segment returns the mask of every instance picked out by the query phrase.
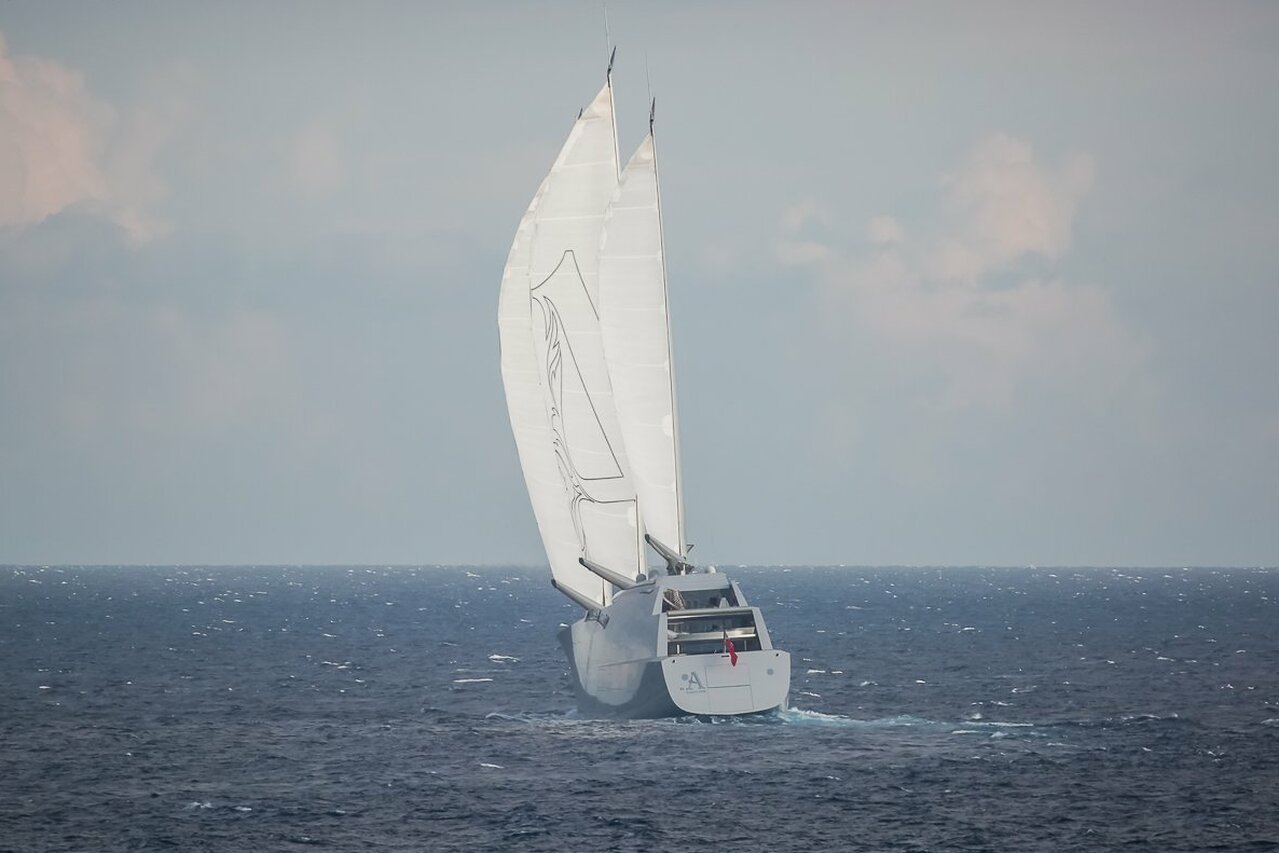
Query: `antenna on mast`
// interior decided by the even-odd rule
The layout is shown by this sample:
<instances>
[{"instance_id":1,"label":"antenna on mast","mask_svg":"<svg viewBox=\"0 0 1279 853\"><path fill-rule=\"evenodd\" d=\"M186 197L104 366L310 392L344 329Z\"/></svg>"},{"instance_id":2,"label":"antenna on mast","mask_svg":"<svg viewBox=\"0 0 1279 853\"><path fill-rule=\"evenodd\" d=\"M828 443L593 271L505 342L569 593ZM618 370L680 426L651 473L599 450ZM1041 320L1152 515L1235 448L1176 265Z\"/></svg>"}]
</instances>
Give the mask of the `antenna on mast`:
<instances>
[{"instance_id":1,"label":"antenna on mast","mask_svg":"<svg viewBox=\"0 0 1279 853\"><path fill-rule=\"evenodd\" d=\"M614 46L613 39L609 35L609 0L605 0L601 5L604 6L604 51L609 57L609 68L603 75L610 83L613 82L613 61L618 55L618 49Z\"/></svg>"},{"instance_id":2,"label":"antenna on mast","mask_svg":"<svg viewBox=\"0 0 1279 853\"><path fill-rule=\"evenodd\" d=\"M604 51L606 55L613 48L613 41L609 36L609 0L602 0L601 6L604 6ZM613 56L609 56L609 71L613 70Z\"/></svg>"},{"instance_id":3,"label":"antenna on mast","mask_svg":"<svg viewBox=\"0 0 1279 853\"><path fill-rule=\"evenodd\" d=\"M647 91L650 101L649 130L651 135L653 129L654 120L655 114L655 99L652 94L651 77L649 69L648 56L646 51L645 56L645 66Z\"/></svg>"}]
</instances>

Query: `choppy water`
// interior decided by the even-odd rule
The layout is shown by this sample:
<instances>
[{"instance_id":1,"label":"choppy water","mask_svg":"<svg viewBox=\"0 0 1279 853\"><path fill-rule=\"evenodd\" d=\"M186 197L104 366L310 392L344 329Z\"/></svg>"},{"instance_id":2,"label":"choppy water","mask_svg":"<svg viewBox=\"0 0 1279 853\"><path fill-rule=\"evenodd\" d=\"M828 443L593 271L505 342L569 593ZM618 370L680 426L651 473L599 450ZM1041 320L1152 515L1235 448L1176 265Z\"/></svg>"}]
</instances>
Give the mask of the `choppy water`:
<instances>
[{"instance_id":1,"label":"choppy water","mask_svg":"<svg viewBox=\"0 0 1279 853\"><path fill-rule=\"evenodd\" d=\"M1241 850L1279 849L1279 572L1258 570L740 569L732 573L764 611L774 641L795 655L791 711L762 719L607 722L578 719L554 628L577 615L533 569L133 568L0 568L0 850L367 850L560 849Z\"/></svg>"}]
</instances>

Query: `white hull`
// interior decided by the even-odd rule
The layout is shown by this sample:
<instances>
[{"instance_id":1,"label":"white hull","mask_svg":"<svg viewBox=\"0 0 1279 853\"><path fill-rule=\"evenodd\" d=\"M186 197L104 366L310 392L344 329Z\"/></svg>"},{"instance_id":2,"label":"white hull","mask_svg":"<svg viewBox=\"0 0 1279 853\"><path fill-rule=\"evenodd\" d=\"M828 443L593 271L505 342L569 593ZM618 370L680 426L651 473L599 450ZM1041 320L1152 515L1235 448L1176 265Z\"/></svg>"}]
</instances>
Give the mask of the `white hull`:
<instances>
[{"instance_id":1,"label":"white hull","mask_svg":"<svg viewBox=\"0 0 1279 853\"><path fill-rule=\"evenodd\" d=\"M563 629L559 634L575 680L580 712L594 716L645 718L691 715L724 716L763 713L786 707L790 681L790 655L773 647L759 610L746 604L738 586L713 573L663 577L616 594L612 604ZM730 606L672 608L672 591L700 605L722 593ZM725 632L737 648L735 664L722 639Z\"/></svg>"}]
</instances>

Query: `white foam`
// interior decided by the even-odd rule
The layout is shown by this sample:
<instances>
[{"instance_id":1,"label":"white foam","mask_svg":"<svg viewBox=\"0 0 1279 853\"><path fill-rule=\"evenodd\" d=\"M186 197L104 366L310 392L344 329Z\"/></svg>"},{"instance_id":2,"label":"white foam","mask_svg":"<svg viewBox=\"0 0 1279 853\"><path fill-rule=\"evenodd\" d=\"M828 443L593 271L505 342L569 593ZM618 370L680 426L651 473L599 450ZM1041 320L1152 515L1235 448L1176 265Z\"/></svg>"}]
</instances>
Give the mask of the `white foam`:
<instances>
[{"instance_id":1,"label":"white foam","mask_svg":"<svg viewBox=\"0 0 1279 853\"><path fill-rule=\"evenodd\" d=\"M461 678L459 679L454 679L452 683L457 684L482 683L487 682L491 682L495 679L489 678Z\"/></svg>"},{"instance_id":2,"label":"white foam","mask_svg":"<svg viewBox=\"0 0 1279 853\"><path fill-rule=\"evenodd\" d=\"M841 725L854 722L852 719L844 716L797 708L790 708L779 712L778 716L785 722L811 724L832 724Z\"/></svg>"}]
</instances>

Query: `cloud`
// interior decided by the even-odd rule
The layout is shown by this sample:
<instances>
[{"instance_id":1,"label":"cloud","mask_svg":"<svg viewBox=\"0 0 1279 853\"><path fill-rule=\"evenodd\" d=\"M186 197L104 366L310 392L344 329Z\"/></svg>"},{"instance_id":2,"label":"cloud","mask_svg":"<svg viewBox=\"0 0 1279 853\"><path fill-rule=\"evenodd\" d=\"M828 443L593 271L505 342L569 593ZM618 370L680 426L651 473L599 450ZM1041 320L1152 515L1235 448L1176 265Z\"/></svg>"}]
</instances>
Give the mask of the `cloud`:
<instances>
[{"instance_id":1,"label":"cloud","mask_svg":"<svg viewBox=\"0 0 1279 853\"><path fill-rule=\"evenodd\" d=\"M108 182L98 164L102 151L102 129L114 120L110 108L93 100L87 93L80 75L56 63L29 57L10 58L4 41L0 35L0 165L0 226L38 222L70 205L87 200L104 200L108 194Z\"/></svg>"},{"instance_id":2,"label":"cloud","mask_svg":"<svg viewBox=\"0 0 1279 853\"><path fill-rule=\"evenodd\" d=\"M916 403L931 411L1010 408L1023 394L1044 387L1057 388L1077 400L1105 401L1131 379L1145 357L1145 348L1121 322L1107 292L1099 286L1068 281L1055 266L1069 252L1076 213L1093 180L1093 163L1087 155L1071 155L1049 165L1038 161L1030 144L1001 133L978 142L958 170L942 178L932 214L908 229L888 214L872 217L860 236L837 233L831 214L812 200L795 205L782 213L775 256L781 263L811 268L819 284L827 322L837 340L859 359L873 360L875 372L890 386L916 395Z\"/></svg>"},{"instance_id":3,"label":"cloud","mask_svg":"<svg viewBox=\"0 0 1279 853\"><path fill-rule=\"evenodd\" d=\"M76 205L99 212L122 228L131 244L147 243L167 231L150 209L164 194L164 186L151 169L155 156L168 135L169 121L158 111L133 110L122 117L114 107L93 97L79 73L57 62L43 58L11 55L0 33L0 228L35 224Z\"/></svg>"},{"instance_id":4,"label":"cloud","mask_svg":"<svg viewBox=\"0 0 1279 853\"><path fill-rule=\"evenodd\" d=\"M991 136L976 146L960 172L942 181L947 191L945 204L952 231L941 238L933 253L931 273L938 277L971 280L1006 267L1026 255L1036 255L1056 261L1070 246L1076 208L1093 182L1092 158L1082 154L1072 155L1053 168L1036 164L1030 144L1001 133Z\"/></svg>"}]
</instances>

